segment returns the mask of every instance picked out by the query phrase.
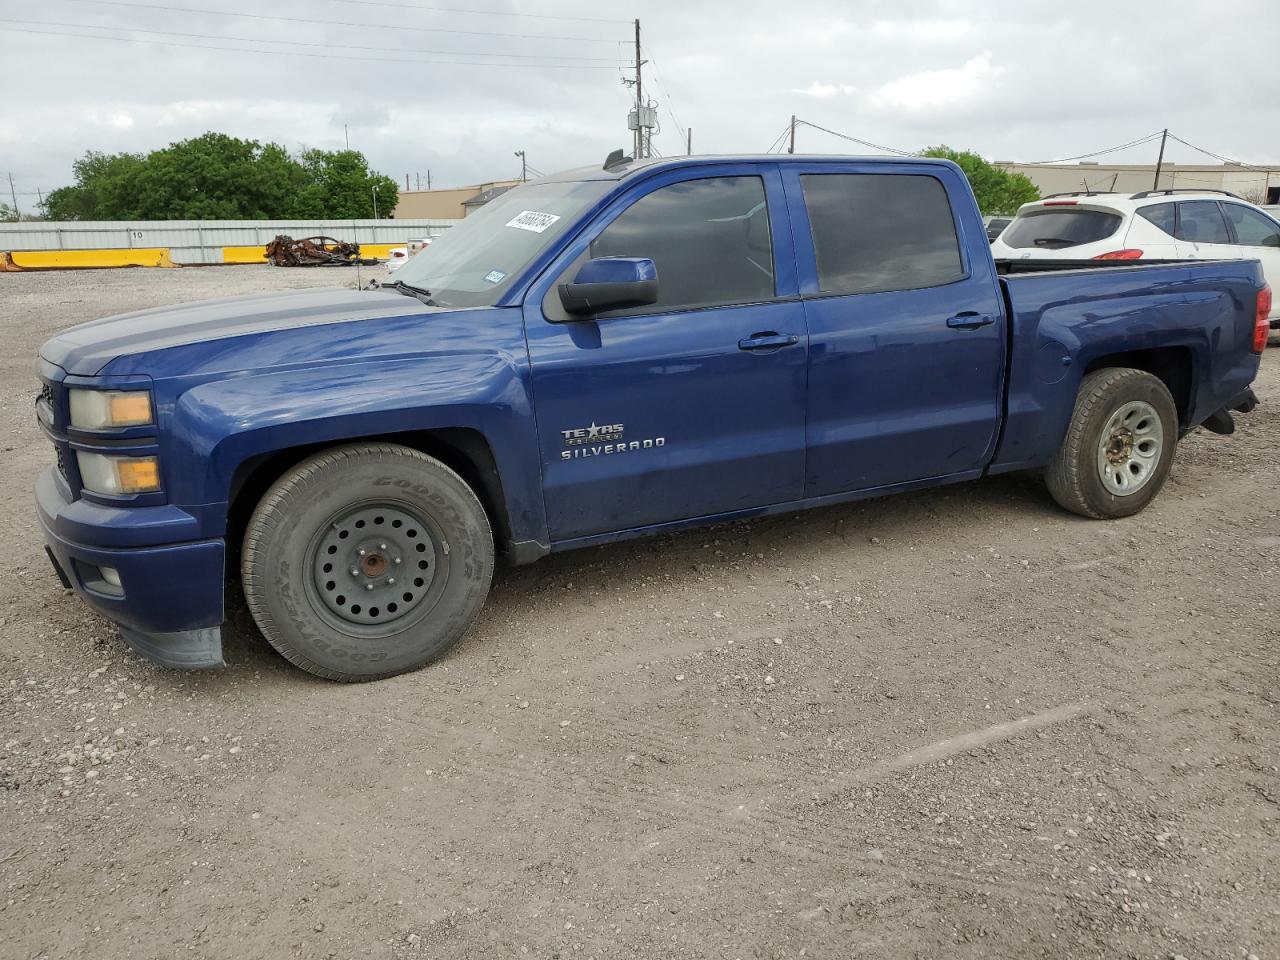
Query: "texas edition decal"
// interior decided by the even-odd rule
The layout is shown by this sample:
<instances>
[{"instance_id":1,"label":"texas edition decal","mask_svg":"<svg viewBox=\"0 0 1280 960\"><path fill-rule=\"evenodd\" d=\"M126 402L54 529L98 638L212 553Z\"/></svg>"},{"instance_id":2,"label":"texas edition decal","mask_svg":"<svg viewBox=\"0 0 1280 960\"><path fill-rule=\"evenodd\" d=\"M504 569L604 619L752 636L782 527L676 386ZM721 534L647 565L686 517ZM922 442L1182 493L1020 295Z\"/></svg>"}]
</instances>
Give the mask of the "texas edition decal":
<instances>
[{"instance_id":1,"label":"texas edition decal","mask_svg":"<svg viewBox=\"0 0 1280 960\"><path fill-rule=\"evenodd\" d=\"M561 460L568 460L652 449L665 446L665 437L653 437L640 440L624 440L624 424L597 425L593 420L589 427L561 431L565 448L560 453Z\"/></svg>"}]
</instances>

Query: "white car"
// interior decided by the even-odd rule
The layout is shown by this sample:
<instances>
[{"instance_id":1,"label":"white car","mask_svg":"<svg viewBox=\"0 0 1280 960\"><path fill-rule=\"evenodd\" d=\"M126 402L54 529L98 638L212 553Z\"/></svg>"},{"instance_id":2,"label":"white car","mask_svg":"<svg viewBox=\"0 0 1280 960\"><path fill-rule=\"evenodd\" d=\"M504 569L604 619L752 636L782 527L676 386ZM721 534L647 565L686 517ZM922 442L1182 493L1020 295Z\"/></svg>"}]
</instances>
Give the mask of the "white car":
<instances>
[{"instance_id":1,"label":"white car","mask_svg":"<svg viewBox=\"0 0 1280 960\"><path fill-rule=\"evenodd\" d=\"M1022 206L1013 221L991 245L995 259L1209 260L1258 259L1272 289L1280 288L1280 220L1233 195L1216 191L1161 190L1127 194L1072 194L1052 196ZM1280 328L1280 296L1274 298L1270 319L1272 328Z\"/></svg>"},{"instance_id":2,"label":"white car","mask_svg":"<svg viewBox=\"0 0 1280 960\"><path fill-rule=\"evenodd\" d=\"M407 240L407 246L392 248L388 251L386 266L388 273L393 273L406 263L410 258L432 243L432 238L422 238Z\"/></svg>"}]
</instances>

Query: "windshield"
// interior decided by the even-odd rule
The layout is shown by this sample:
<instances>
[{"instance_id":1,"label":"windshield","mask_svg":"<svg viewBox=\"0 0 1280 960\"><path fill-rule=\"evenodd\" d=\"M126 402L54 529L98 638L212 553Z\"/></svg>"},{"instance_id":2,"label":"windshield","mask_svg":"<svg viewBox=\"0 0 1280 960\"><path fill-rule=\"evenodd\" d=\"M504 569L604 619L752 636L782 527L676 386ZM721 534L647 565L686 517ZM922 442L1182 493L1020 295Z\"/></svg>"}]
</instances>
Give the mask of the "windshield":
<instances>
[{"instance_id":1,"label":"windshield","mask_svg":"<svg viewBox=\"0 0 1280 960\"><path fill-rule=\"evenodd\" d=\"M581 214L615 185L613 180L525 184L500 195L452 227L398 270L394 279L430 291L431 300L441 306L466 307L494 305L524 268L577 220Z\"/></svg>"}]
</instances>

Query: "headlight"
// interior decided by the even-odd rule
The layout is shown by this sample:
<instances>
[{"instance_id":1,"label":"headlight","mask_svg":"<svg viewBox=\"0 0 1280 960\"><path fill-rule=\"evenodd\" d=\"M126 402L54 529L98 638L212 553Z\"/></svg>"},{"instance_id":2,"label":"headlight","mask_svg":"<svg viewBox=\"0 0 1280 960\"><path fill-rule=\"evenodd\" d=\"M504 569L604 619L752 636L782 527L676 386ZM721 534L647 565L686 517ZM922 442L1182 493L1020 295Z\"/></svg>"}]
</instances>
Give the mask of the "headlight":
<instances>
[{"instance_id":1,"label":"headlight","mask_svg":"<svg viewBox=\"0 0 1280 960\"><path fill-rule=\"evenodd\" d=\"M83 488L96 493L114 495L153 492L160 489L157 457L119 457L81 451L76 452Z\"/></svg>"},{"instance_id":2,"label":"headlight","mask_svg":"<svg viewBox=\"0 0 1280 960\"><path fill-rule=\"evenodd\" d=\"M153 420L150 395L148 391L108 391L84 389L73 389L69 392L71 425L76 428L90 430L151 424Z\"/></svg>"}]
</instances>

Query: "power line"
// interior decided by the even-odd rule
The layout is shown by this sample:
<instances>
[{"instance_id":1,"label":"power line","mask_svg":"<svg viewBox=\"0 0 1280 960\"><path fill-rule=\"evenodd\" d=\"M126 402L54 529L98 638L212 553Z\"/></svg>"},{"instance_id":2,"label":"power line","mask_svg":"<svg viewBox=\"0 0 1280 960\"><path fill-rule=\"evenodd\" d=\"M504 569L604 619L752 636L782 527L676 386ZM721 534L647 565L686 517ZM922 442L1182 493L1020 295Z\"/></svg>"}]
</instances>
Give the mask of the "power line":
<instances>
[{"instance_id":1,"label":"power line","mask_svg":"<svg viewBox=\"0 0 1280 960\"><path fill-rule=\"evenodd\" d=\"M1115 152L1154 141L1162 136L1162 131L1156 131L1150 135L1119 145L1080 155L1052 160L1026 162L1033 165L1064 163Z\"/></svg>"},{"instance_id":2,"label":"power line","mask_svg":"<svg viewBox=\"0 0 1280 960\"><path fill-rule=\"evenodd\" d=\"M802 119L796 119L795 123L804 125L857 144L889 153L907 157L919 156L918 152L901 150L893 147L886 146L863 140L826 128ZM788 133L790 128L789 124Z\"/></svg>"},{"instance_id":3,"label":"power line","mask_svg":"<svg viewBox=\"0 0 1280 960\"><path fill-rule=\"evenodd\" d=\"M226 42L262 43L313 48L414 53L434 55L567 61L601 62L615 66L617 62L614 58L600 57L582 57L511 53L493 53L474 51L437 50L418 48L400 48L383 46L338 45L314 42L283 40L156 30L132 27L25 20L6 20L1 23L81 29L107 30ZM133 39L129 37L103 37L103 39Z\"/></svg>"},{"instance_id":4,"label":"power line","mask_svg":"<svg viewBox=\"0 0 1280 960\"><path fill-rule=\"evenodd\" d=\"M1223 156L1195 145L1170 132L1169 137L1188 147L1201 153L1219 160L1222 163L1235 165L1250 169L1259 169L1263 170L1274 169L1254 164L1250 164Z\"/></svg>"},{"instance_id":5,"label":"power line","mask_svg":"<svg viewBox=\"0 0 1280 960\"><path fill-rule=\"evenodd\" d=\"M383 0L338 0L346 5L377 6L431 12L453 13L541 19L616 24L631 24L630 20L530 13L501 10L441 7Z\"/></svg>"},{"instance_id":6,"label":"power line","mask_svg":"<svg viewBox=\"0 0 1280 960\"><path fill-rule=\"evenodd\" d=\"M772 154L775 149L779 148L781 144L789 134L791 127L790 122L788 124L765 151L766 154Z\"/></svg>"},{"instance_id":7,"label":"power line","mask_svg":"<svg viewBox=\"0 0 1280 960\"><path fill-rule=\"evenodd\" d=\"M361 28L369 28L434 34L439 33L530 40L561 40L615 44L617 39L498 32L409 26L401 23L393 24L379 24L298 17L291 17L275 14L260 14L187 7L177 8L154 4L141 3L134 0L66 0L68 2L101 6L122 7L163 12L191 13L210 16L231 17L267 21Z\"/></svg>"},{"instance_id":8,"label":"power line","mask_svg":"<svg viewBox=\"0 0 1280 960\"><path fill-rule=\"evenodd\" d=\"M650 54L650 62L654 76L666 98L665 103L667 111L680 135L683 144L686 136L685 129L680 123L674 112L674 99L671 95L662 77L658 72L657 68L656 59Z\"/></svg>"},{"instance_id":9,"label":"power line","mask_svg":"<svg viewBox=\"0 0 1280 960\"><path fill-rule=\"evenodd\" d=\"M463 65L489 67L512 67L564 69L613 69L613 66L575 63L550 63L486 62L471 60L453 60L414 58L372 57L322 53L309 53L284 50L268 50L208 44L199 44L130 37L117 37L94 34L48 31L0 26L0 32L20 33L58 37L68 37L129 43L139 43L160 46L277 56L300 57L314 59L388 63ZM267 43L274 41L253 41Z\"/></svg>"}]
</instances>

